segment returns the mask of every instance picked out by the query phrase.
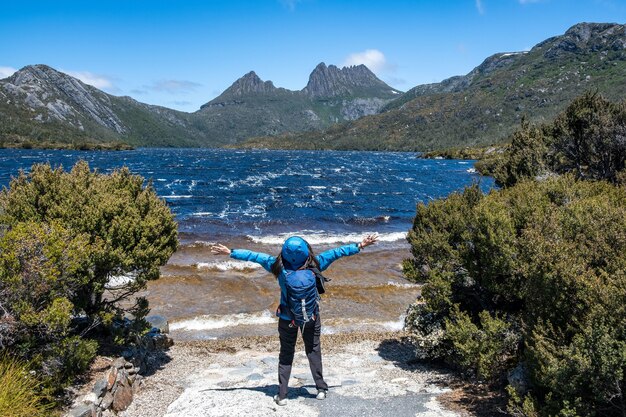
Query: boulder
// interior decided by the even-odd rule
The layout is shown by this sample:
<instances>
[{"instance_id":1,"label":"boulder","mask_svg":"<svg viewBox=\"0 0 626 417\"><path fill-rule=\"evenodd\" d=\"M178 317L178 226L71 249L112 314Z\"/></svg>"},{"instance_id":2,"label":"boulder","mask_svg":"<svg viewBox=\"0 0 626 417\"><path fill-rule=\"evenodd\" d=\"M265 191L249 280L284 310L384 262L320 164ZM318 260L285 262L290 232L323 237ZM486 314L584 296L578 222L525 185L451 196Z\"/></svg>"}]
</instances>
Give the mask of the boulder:
<instances>
[{"instance_id":1,"label":"boulder","mask_svg":"<svg viewBox=\"0 0 626 417\"><path fill-rule=\"evenodd\" d=\"M119 357L115 359L111 365L111 367L120 369L125 367L126 361L124 357Z\"/></svg>"},{"instance_id":2,"label":"boulder","mask_svg":"<svg viewBox=\"0 0 626 417\"><path fill-rule=\"evenodd\" d=\"M107 390L108 382L106 378L104 379L98 380L94 385L92 392L99 398L103 396Z\"/></svg>"},{"instance_id":3,"label":"boulder","mask_svg":"<svg viewBox=\"0 0 626 417\"><path fill-rule=\"evenodd\" d=\"M118 370L116 367L112 367L109 372L107 378L107 389L110 390L114 387L113 386L117 379Z\"/></svg>"},{"instance_id":4,"label":"boulder","mask_svg":"<svg viewBox=\"0 0 626 417\"><path fill-rule=\"evenodd\" d=\"M68 412L67 417L97 417L96 408L92 402L91 404L82 404L78 405L73 408Z\"/></svg>"},{"instance_id":5,"label":"boulder","mask_svg":"<svg viewBox=\"0 0 626 417\"><path fill-rule=\"evenodd\" d=\"M158 350L159 349L166 349L172 346L173 345L173 341L171 338L164 334L157 334L152 338L153 340L154 348Z\"/></svg>"},{"instance_id":6,"label":"boulder","mask_svg":"<svg viewBox=\"0 0 626 417\"><path fill-rule=\"evenodd\" d=\"M132 402L133 398L133 391L132 387L128 384L125 385L119 384L113 395L112 407L111 408L115 411L122 411L126 409Z\"/></svg>"},{"instance_id":7,"label":"boulder","mask_svg":"<svg viewBox=\"0 0 626 417\"><path fill-rule=\"evenodd\" d=\"M97 403L98 399L98 397L95 393L91 392L82 397L81 399L83 403L88 404L93 403Z\"/></svg>"},{"instance_id":8,"label":"boulder","mask_svg":"<svg viewBox=\"0 0 626 417\"><path fill-rule=\"evenodd\" d=\"M106 409L110 408L113 401L113 396L110 392L106 392L106 393L102 399L102 400L99 406L100 406L100 408L107 410Z\"/></svg>"},{"instance_id":9,"label":"boulder","mask_svg":"<svg viewBox=\"0 0 626 417\"><path fill-rule=\"evenodd\" d=\"M517 366L508 373L507 378L509 385L514 388L518 395L523 396L528 392L529 388L529 376L524 362L520 362Z\"/></svg>"},{"instance_id":10,"label":"boulder","mask_svg":"<svg viewBox=\"0 0 626 417\"><path fill-rule=\"evenodd\" d=\"M146 319L145 319L150 325L153 329L157 329L160 333L169 333L169 324L167 320L164 316L158 315L153 315L146 317Z\"/></svg>"}]
</instances>

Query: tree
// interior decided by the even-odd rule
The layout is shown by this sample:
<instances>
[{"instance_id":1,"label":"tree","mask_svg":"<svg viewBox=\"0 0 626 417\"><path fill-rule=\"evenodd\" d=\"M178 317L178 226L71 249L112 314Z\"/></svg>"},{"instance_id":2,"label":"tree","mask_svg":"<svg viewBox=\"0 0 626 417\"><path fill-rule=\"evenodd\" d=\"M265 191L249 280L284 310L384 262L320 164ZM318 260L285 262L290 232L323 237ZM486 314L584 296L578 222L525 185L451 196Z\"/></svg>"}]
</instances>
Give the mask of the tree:
<instances>
[{"instance_id":1,"label":"tree","mask_svg":"<svg viewBox=\"0 0 626 417\"><path fill-rule=\"evenodd\" d=\"M147 300L138 296L123 309L120 303L146 286L147 281L159 278L159 269L177 248L177 226L173 216L163 200L158 197L150 183L145 186L143 178L131 174L126 167L106 175L90 170L87 162L78 162L69 173L46 164L34 165L29 174L22 172L0 194L0 332L0 346L28 361L39 374L46 388L53 392L70 381L72 377L87 368L97 349L97 341L89 339L91 331L100 326L110 326L126 312L134 313L137 331L143 330L143 317L147 312ZM110 280L121 275L127 278L113 289Z\"/></svg>"},{"instance_id":2,"label":"tree","mask_svg":"<svg viewBox=\"0 0 626 417\"><path fill-rule=\"evenodd\" d=\"M482 197L474 187L443 200L420 206L408 237L414 257L404 263L406 277L424 283L421 298L408 311L406 325L421 357L442 360L482 379L497 380L518 366L524 366L530 376L533 388L528 397L518 398L526 409L537 409L541 415L623 416L626 411L626 264L626 188L615 186L605 181L581 181L572 173L546 179L540 182L527 179Z\"/></svg>"},{"instance_id":3,"label":"tree","mask_svg":"<svg viewBox=\"0 0 626 417\"><path fill-rule=\"evenodd\" d=\"M552 123L540 126L533 126L523 121L521 127L509 137L510 143L504 153L493 155L477 163L477 169L485 174L493 175L499 185L511 186L526 178L540 178L551 175L572 172L580 179L605 180L615 183L626 183L626 100L619 103L612 103L596 93L587 92L573 101Z\"/></svg>"},{"instance_id":4,"label":"tree","mask_svg":"<svg viewBox=\"0 0 626 417\"><path fill-rule=\"evenodd\" d=\"M91 171L87 163L83 161L76 164L70 172L65 172L62 167L54 169L48 164L34 165L30 173L21 172L0 195L0 222L11 227L22 222L56 223L71 232L88 236L90 248L89 258L94 264L89 281L78 290L77 306L90 316L115 306L117 302L145 287L147 281L157 279L159 275L159 269L177 248L177 225L172 214L163 200L158 198L150 182L145 187L143 178L123 168L106 175ZM129 278L125 284L118 287L110 298L104 298L105 289L111 277L125 276Z\"/></svg>"}]
</instances>

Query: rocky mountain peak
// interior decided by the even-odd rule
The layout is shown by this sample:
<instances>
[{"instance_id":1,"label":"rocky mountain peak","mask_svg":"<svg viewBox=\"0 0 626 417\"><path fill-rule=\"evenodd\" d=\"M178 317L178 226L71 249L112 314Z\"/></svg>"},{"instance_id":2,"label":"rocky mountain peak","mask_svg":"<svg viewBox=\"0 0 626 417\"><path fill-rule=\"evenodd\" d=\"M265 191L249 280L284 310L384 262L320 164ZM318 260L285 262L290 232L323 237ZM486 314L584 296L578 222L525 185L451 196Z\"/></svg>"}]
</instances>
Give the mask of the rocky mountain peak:
<instances>
[{"instance_id":1,"label":"rocky mountain peak","mask_svg":"<svg viewBox=\"0 0 626 417\"><path fill-rule=\"evenodd\" d=\"M38 121L47 121L56 120L69 123L82 130L84 120L89 120L118 133L126 133L126 129L111 107L109 96L95 88L87 85L69 75L56 70L48 66L39 64L24 67L0 83L0 87L6 94L20 99L30 108Z\"/></svg>"},{"instance_id":2,"label":"rocky mountain peak","mask_svg":"<svg viewBox=\"0 0 626 417\"><path fill-rule=\"evenodd\" d=\"M626 50L626 25L610 23L579 23L567 30L564 35L554 37L540 43L533 48L533 50L544 50L544 55L546 58L553 59L557 58L564 54L573 53L581 53L605 51L622 51Z\"/></svg>"},{"instance_id":3,"label":"rocky mountain peak","mask_svg":"<svg viewBox=\"0 0 626 417\"><path fill-rule=\"evenodd\" d=\"M253 71L252 70L234 82L229 88L224 91L220 97L239 97L250 94L267 93L273 92L277 89L274 85L272 81L264 81Z\"/></svg>"},{"instance_id":4,"label":"rocky mountain peak","mask_svg":"<svg viewBox=\"0 0 626 417\"><path fill-rule=\"evenodd\" d=\"M307 85L302 91L310 97L326 97L347 96L358 94L359 90L380 90L388 94L397 94L392 92L394 90L382 81L364 65L359 65L340 68L334 65L327 66L323 61L315 67L310 76Z\"/></svg>"}]
</instances>

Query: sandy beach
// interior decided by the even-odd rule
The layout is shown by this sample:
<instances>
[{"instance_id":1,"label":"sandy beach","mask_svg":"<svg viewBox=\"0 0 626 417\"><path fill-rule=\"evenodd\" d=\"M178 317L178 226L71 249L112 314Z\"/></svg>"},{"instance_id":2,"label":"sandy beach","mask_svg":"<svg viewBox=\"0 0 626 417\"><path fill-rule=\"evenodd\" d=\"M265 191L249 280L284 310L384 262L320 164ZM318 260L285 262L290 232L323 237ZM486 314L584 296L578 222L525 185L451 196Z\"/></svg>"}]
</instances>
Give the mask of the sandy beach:
<instances>
[{"instance_id":1,"label":"sandy beach","mask_svg":"<svg viewBox=\"0 0 626 417\"><path fill-rule=\"evenodd\" d=\"M325 378L330 386L328 398L323 401L315 400L315 390L301 340L298 345L291 379L287 406L278 407L271 398L277 393L277 369L279 342L277 337L261 336L205 341L180 341L168 350L150 357L148 370L143 384L129 408L119 415L126 417L155 416L177 417L224 416L384 416L455 417L469 414L448 410L437 399L451 390L447 386L453 378L447 373L412 361L413 353L402 332L323 335L322 340Z\"/></svg>"}]
</instances>

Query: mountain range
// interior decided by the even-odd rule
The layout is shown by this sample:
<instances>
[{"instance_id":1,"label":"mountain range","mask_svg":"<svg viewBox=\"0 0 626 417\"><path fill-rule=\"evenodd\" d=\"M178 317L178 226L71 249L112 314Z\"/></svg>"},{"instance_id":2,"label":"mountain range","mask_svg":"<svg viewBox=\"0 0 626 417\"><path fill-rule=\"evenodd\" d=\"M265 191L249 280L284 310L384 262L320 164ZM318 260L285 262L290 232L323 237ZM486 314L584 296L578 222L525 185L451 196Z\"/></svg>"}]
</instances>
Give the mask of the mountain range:
<instances>
[{"instance_id":1,"label":"mountain range","mask_svg":"<svg viewBox=\"0 0 626 417\"><path fill-rule=\"evenodd\" d=\"M493 55L467 74L450 78L438 83L417 86L403 93L387 85L363 65L340 68L322 63L313 70L305 87L297 92L277 87L270 81L262 81L253 70L237 80L219 96L205 104L196 112L188 113L142 103L131 98L110 95L45 65L27 66L0 82L0 145L80 143L121 141L136 146L227 146L318 149L414 150L423 151L456 146L475 146L501 141L516 128L524 117L535 122L549 121L575 97L587 90L597 90L609 99L618 100L626 98L626 25L602 23L581 23L570 28L565 34L545 40L528 51L500 53Z\"/></svg>"},{"instance_id":2,"label":"mountain range","mask_svg":"<svg viewBox=\"0 0 626 417\"><path fill-rule=\"evenodd\" d=\"M425 151L463 146L480 146L501 142L518 127L523 117L535 123L550 121L577 96L588 90L597 91L609 99L616 101L626 99L626 25L602 23L581 23L570 28L565 34L547 39L528 51L500 53L491 56L466 75L453 77L438 83L420 85L411 89L386 105L378 114L335 125L321 131L251 139L243 147L256 147L312 149L344 149Z\"/></svg>"},{"instance_id":3,"label":"mountain range","mask_svg":"<svg viewBox=\"0 0 626 417\"><path fill-rule=\"evenodd\" d=\"M142 103L131 98L110 95L46 65L35 65L24 67L9 77L0 81L0 140L6 144L25 142L70 143L121 141L136 146L196 146L211 147L237 143L254 136L321 129L338 122L351 120L377 112L401 93L381 81L364 65L340 68L320 63L310 75L308 85L298 92L276 87L271 81L263 81L252 71L237 80L219 96L205 104L196 112L188 113Z\"/></svg>"}]
</instances>

